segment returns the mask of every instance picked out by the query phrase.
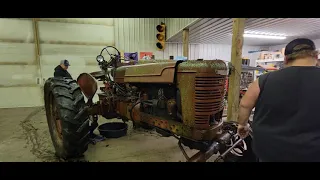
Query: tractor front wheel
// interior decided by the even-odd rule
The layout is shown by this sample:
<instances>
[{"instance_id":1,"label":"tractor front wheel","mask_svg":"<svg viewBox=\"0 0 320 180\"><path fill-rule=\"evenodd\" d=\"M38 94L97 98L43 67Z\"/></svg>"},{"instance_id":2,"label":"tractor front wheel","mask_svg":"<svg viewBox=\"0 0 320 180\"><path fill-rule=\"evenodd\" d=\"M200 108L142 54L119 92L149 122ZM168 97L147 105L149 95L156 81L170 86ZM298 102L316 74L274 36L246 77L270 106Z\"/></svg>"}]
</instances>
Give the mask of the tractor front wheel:
<instances>
[{"instance_id":1,"label":"tractor front wheel","mask_svg":"<svg viewBox=\"0 0 320 180\"><path fill-rule=\"evenodd\" d=\"M85 108L85 103L83 95L80 89L75 80L68 78L49 78L46 82L44 88L44 95L46 115L50 133L53 144L56 152L56 156L60 158L66 159L71 158L78 158L82 156L84 152L88 149L89 139L89 116Z\"/></svg>"}]
</instances>

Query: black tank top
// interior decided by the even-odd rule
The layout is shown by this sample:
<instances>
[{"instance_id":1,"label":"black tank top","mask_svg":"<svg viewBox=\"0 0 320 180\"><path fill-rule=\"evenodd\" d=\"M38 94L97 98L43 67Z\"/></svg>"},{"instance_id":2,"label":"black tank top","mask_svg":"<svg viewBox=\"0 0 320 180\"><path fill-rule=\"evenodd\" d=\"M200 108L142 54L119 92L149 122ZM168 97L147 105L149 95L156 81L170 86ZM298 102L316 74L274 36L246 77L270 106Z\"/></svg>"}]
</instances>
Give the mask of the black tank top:
<instances>
[{"instance_id":1,"label":"black tank top","mask_svg":"<svg viewBox=\"0 0 320 180\"><path fill-rule=\"evenodd\" d=\"M290 67L277 71L262 75L259 79L260 94L256 106L253 121L253 150L260 159L264 161L312 161L320 162L320 68L316 67Z\"/></svg>"}]
</instances>

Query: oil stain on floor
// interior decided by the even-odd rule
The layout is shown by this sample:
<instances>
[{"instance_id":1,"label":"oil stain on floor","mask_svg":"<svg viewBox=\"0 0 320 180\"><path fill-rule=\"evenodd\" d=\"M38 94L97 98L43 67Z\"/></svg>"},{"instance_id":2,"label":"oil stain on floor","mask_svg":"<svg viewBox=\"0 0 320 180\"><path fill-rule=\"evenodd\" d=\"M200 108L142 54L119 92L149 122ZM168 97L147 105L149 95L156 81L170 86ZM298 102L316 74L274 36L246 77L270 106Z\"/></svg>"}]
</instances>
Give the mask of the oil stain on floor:
<instances>
[{"instance_id":1,"label":"oil stain on floor","mask_svg":"<svg viewBox=\"0 0 320 180\"><path fill-rule=\"evenodd\" d=\"M54 154L54 149L51 140L43 107L38 107L36 108L26 108L0 109L0 161L5 162L56 162L61 161ZM133 130L132 123L128 123L129 127L127 136L115 139L110 139L100 142L95 145L89 145L89 149L85 154L85 158L90 162L171 162L186 161L178 146L176 138L170 137L162 137L154 131L148 131L141 129ZM101 124L109 121L101 117L98 122ZM186 148L187 153L191 155L196 152Z\"/></svg>"}]
</instances>

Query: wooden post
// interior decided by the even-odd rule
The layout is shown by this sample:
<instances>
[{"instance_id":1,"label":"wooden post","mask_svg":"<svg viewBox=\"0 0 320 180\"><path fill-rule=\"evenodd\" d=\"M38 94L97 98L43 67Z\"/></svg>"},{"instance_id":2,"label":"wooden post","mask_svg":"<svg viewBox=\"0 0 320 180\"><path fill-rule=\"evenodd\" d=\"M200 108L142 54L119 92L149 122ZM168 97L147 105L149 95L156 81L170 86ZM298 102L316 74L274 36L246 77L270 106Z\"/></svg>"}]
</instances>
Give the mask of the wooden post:
<instances>
[{"instance_id":1,"label":"wooden post","mask_svg":"<svg viewBox=\"0 0 320 180\"><path fill-rule=\"evenodd\" d=\"M233 32L232 41L231 60L232 68L230 78L229 76L228 98L227 117L227 121L237 121L238 116L239 112L239 105L240 83L240 78L242 66L241 67L242 61L242 53L243 41L243 37L245 22L245 18L234 18L233 21Z\"/></svg>"},{"instance_id":2,"label":"wooden post","mask_svg":"<svg viewBox=\"0 0 320 180\"><path fill-rule=\"evenodd\" d=\"M186 59L189 59L189 29L184 29L183 32L183 56L188 58Z\"/></svg>"},{"instance_id":3,"label":"wooden post","mask_svg":"<svg viewBox=\"0 0 320 180\"><path fill-rule=\"evenodd\" d=\"M35 50L36 60L39 65L40 59L40 48L39 35L38 22L37 18L34 18L32 19L33 23L33 30L34 38Z\"/></svg>"},{"instance_id":4,"label":"wooden post","mask_svg":"<svg viewBox=\"0 0 320 180\"><path fill-rule=\"evenodd\" d=\"M32 18L33 24L33 29L34 39L35 49L36 63L38 67L39 71L39 81L40 85L42 80L42 71L40 59L40 54L41 56L40 50L40 46L39 33L38 22L38 18Z\"/></svg>"}]
</instances>

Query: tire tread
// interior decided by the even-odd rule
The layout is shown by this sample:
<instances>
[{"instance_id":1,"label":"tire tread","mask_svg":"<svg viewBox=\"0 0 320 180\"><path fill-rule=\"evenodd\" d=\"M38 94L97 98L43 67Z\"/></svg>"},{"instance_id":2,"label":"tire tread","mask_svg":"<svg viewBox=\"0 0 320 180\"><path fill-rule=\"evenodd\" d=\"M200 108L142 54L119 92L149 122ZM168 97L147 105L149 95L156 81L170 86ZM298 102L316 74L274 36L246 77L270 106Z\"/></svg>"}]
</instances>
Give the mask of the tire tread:
<instances>
[{"instance_id":1,"label":"tire tread","mask_svg":"<svg viewBox=\"0 0 320 180\"><path fill-rule=\"evenodd\" d=\"M46 111L49 111L50 104L47 104L50 102L49 98L51 93L56 102L62 123L62 128L63 142L62 149L56 149L56 155L63 159L70 158L75 158L83 156L83 153L88 149L89 139L89 116L87 112L83 110L86 105L81 90L77 84L75 80L67 78L49 78L46 82L44 87L45 99L45 103ZM49 112L47 112L47 120L48 116ZM56 143L53 139L53 143ZM53 137L51 133L52 139Z\"/></svg>"}]
</instances>

